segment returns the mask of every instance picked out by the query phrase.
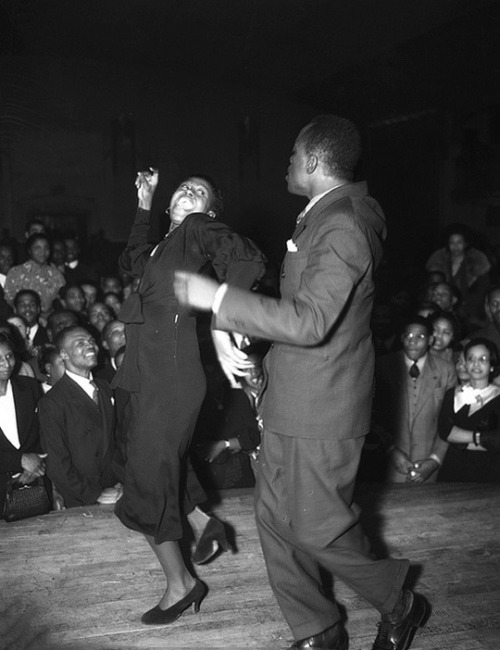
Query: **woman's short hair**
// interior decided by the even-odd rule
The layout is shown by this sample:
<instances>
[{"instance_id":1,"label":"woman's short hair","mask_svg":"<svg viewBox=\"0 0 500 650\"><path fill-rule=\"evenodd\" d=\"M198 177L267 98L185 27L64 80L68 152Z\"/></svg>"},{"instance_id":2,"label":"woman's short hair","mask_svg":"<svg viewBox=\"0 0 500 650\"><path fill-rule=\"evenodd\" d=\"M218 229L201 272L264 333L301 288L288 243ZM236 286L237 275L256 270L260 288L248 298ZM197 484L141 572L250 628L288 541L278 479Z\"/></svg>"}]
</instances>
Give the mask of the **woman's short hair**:
<instances>
[{"instance_id":1,"label":"woman's short hair","mask_svg":"<svg viewBox=\"0 0 500 650\"><path fill-rule=\"evenodd\" d=\"M470 340L465 344L464 349L464 355L467 359L467 355L471 348L481 345L487 348L489 352L490 356L490 362L492 369L491 374L494 376L500 369L500 358L499 354L498 349L494 342L489 339L485 337L475 337Z\"/></svg>"}]
</instances>

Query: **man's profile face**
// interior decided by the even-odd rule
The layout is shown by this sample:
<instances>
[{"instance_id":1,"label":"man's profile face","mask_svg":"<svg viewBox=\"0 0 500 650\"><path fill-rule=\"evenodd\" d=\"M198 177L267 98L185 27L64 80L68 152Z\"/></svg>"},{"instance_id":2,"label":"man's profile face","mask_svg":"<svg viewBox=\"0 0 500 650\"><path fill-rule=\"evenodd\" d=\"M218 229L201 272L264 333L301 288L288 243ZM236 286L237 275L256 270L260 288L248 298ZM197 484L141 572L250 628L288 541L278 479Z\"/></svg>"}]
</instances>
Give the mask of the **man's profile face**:
<instances>
[{"instance_id":1,"label":"man's profile face","mask_svg":"<svg viewBox=\"0 0 500 650\"><path fill-rule=\"evenodd\" d=\"M309 127L305 127L299 134L294 144L286 178L288 191L293 194L307 196L309 187L309 180L310 176L307 172L306 167L308 159L302 137L305 131Z\"/></svg>"},{"instance_id":2,"label":"man's profile face","mask_svg":"<svg viewBox=\"0 0 500 650\"><path fill-rule=\"evenodd\" d=\"M67 334L64 341L64 344L61 350L61 357L67 370L77 373L83 371L90 370L97 365L98 346L95 340L89 332L83 328L79 328L74 331Z\"/></svg>"}]
</instances>

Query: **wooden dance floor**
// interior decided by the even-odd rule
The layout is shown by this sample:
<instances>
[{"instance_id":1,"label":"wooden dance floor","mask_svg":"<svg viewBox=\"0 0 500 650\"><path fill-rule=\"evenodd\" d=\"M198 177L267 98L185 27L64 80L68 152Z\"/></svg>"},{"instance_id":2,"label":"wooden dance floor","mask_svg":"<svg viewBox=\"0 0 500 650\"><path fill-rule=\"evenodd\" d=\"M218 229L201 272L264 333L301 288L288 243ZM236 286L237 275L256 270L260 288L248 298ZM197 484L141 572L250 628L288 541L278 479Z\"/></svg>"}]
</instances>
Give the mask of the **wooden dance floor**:
<instances>
[{"instance_id":1,"label":"wooden dance floor","mask_svg":"<svg viewBox=\"0 0 500 650\"><path fill-rule=\"evenodd\" d=\"M293 641L268 584L253 517L252 490L225 492L212 511L234 527L238 551L234 554L225 553L196 571L210 589L198 615L188 611L172 626L151 627L140 624L140 614L156 604L164 588L163 574L143 537L123 527L114 516L110 505L78 508L15 523L0 522L0 649L5 650L109 649L204 648L286 648ZM416 487L361 485L357 501L363 506L365 526L377 551L412 559L416 588L429 598L434 610L426 626L417 633L411 650L500 650L500 485L440 484ZM376 634L377 612L342 583L335 584L336 597L346 608L351 650L369 650Z\"/></svg>"}]
</instances>

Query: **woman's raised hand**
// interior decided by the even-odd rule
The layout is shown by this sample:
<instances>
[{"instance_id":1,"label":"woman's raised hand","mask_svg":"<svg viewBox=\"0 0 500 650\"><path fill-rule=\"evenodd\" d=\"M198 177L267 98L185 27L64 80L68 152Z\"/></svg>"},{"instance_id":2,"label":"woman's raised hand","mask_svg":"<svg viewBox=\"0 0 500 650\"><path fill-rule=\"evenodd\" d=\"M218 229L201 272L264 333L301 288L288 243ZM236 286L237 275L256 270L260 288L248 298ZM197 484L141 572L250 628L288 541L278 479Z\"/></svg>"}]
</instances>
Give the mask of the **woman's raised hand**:
<instances>
[{"instance_id":1,"label":"woman's raised hand","mask_svg":"<svg viewBox=\"0 0 500 650\"><path fill-rule=\"evenodd\" d=\"M149 210L150 209L154 193L158 184L159 176L158 170L151 167L146 171L142 171L138 172L135 183L138 191L139 207Z\"/></svg>"}]
</instances>

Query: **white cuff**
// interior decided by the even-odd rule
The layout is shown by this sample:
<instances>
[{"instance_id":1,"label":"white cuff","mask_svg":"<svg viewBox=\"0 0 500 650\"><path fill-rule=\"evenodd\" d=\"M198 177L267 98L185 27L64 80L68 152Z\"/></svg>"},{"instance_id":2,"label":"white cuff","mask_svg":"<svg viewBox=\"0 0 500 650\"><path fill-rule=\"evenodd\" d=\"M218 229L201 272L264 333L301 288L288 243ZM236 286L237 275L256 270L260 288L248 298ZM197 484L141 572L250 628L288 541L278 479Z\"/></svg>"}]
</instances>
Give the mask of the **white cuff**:
<instances>
[{"instance_id":1,"label":"white cuff","mask_svg":"<svg viewBox=\"0 0 500 650\"><path fill-rule=\"evenodd\" d=\"M222 283L218 288L215 294L214 299L212 305L212 313L217 314L223 299L228 289L228 285L226 283Z\"/></svg>"},{"instance_id":2,"label":"white cuff","mask_svg":"<svg viewBox=\"0 0 500 650\"><path fill-rule=\"evenodd\" d=\"M433 460L438 463L439 466L443 465L441 460L437 455L433 453L434 454L430 454L428 458L431 460Z\"/></svg>"}]
</instances>

